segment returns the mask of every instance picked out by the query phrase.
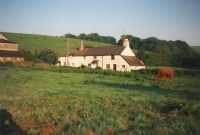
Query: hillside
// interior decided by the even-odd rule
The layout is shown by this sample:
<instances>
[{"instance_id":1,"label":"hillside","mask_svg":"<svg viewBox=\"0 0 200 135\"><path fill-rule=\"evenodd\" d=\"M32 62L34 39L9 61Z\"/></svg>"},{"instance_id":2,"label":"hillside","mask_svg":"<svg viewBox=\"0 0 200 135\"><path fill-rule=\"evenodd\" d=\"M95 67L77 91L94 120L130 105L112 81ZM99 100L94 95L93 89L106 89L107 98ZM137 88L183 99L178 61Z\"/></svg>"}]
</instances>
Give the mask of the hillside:
<instances>
[{"instance_id":1,"label":"hillside","mask_svg":"<svg viewBox=\"0 0 200 135\"><path fill-rule=\"evenodd\" d=\"M39 51L45 48L53 48L56 52L60 54L66 50L67 48L66 44L65 43L66 38L62 37L53 36L41 35L29 34L11 33L2 33L6 38L10 40L18 43L19 44L19 48L22 49L28 50L32 52L33 52L37 49ZM80 39L76 39L68 38L70 48L75 48L79 47L80 43ZM91 47L103 46L107 46L110 44L105 44L97 42L86 41L85 44L86 46Z\"/></svg>"},{"instance_id":2,"label":"hillside","mask_svg":"<svg viewBox=\"0 0 200 135\"><path fill-rule=\"evenodd\" d=\"M191 46L191 48L192 48L198 53L200 53L200 46Z\"/></svg>"},{"instance_id":3,"label":"hillside","mask_svg":"<svg viewBox=\"0 0 200 135\"><path fill-rule=\"evenodd\" d=\"M45 48L53 48L56 52L60 54L66 50L67 48L66 44L65 43L66 38L62 37L53 36L43 35L30 34L12 33L2 32L3 35L10 40L18 43L20 49L24 49L33 52L37 49L39 51ZM110 46L110 44L100 43L101 42L86 41L85 44L88 47L108 46ZM66 39L69 39L70 48L75 48L79 47L81 39L68 38ZM137 53L137 49L132 49L134 53ZM153 52L147 51L146 52L146 53L150 54Z\"/></svg>"}]
</instances>

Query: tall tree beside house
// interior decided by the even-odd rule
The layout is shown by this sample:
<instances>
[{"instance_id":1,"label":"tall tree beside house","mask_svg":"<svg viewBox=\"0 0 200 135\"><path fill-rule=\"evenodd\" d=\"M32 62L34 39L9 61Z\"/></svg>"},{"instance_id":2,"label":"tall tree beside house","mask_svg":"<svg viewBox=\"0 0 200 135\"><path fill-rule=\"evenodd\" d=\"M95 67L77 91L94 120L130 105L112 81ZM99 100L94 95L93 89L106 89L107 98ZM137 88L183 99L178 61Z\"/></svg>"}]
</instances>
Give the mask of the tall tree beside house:
<instances>
[{"instance_id":1,"label":"tall tree beside house","mask_svg":"<svg viewBox=\"0 0 200 135\"><path fill-rule=\"evenodd\" d=\"M136 56L142 61L145 62L146 55L145 50L142 46L140 49L139 47L137 54L136 52Z\"/></svg>"},{"instance_id":2,"label":"tall tree beside house","mask_svg":"<svg viewBox=\"0 0 200 135\"><path fill-rule=\"evenodd\" d=\"M39 53L39 54L38 58L47 63L52 64L54 65L58 63L58 58L54 50L52 49L47 48L43 50Z\"/></svg>"},{"instance_id":3,"label":"tall tree beside house","mask_svg":"<svg viewBox=\"0 0 200 135\"><path fill-rule=\"evenodd\" d=\"M168 46L164 45L159 45L158 47L157 45L154 55L155 60L156 58L156 64L154 65L163 66L163 65L166 66L171 66L170 59L171 61L171 54L169 49Z\"/></svg>"},{"instance_id":4,"label":"tall tree beside house","mask_svg":"<svg viewBox=\"0 0 200 135\"><path fill-rule=\"evenodd\" d=\"M141 46L143 47L148 51L152 51L153 52L157 51L157 50L160 45L164 45L165 43L161 40L158 39L154 37L148 37L150 38L143 39L142 42Z\"/></svg>"}]
</instances>

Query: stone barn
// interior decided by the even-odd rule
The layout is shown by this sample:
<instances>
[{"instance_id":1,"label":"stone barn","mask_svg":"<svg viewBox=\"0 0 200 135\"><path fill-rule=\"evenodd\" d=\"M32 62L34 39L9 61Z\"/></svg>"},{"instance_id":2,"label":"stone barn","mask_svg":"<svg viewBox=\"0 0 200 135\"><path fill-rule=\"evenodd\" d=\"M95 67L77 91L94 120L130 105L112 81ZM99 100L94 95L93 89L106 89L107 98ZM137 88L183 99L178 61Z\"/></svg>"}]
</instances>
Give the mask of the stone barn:
<instances>
[{"instance_id":1,"label":"stone barn","mask_svg":"<svg viewBox=\"0 0 200 135\"><path fill-rule=\"evenodd\" d=\"M24 59L21 52L18 49L18 44L14 42L10 41L2 35L0 33L0 62L4 63L7 62L12 62L14 63L24 61Z\"/></svg>"}]
</instances>

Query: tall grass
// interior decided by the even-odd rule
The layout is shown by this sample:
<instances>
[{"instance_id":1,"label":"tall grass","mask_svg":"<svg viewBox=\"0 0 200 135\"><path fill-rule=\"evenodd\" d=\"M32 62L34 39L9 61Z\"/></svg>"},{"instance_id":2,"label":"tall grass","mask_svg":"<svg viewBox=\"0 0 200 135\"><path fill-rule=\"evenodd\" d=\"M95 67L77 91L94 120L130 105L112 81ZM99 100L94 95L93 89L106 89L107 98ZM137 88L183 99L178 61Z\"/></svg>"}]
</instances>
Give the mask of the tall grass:
<instances>
[{"instance_id":1,"label":"tall grass","mask_svg":"<svg viewBox=\"0 0 200 135\"><path fill-rule=\"evenodd\" d=\"M5 109L13 115L13 119L26 133L33 134L43 134L47 133L62 134L86 134L90 130L93 132L101 134L111 134L111 130L116 134L190 134L199 134L200 103L199 90L200 86L199 77L182 75L176 78L172 84L170 81L164 82L154 82L152 74L143 73L142 71L129 73L108 71L93 69L89 69L58 67L51 67L47 68L35 67L0 66L0 103L0 109Z\"/></svg>"}]
</instances>

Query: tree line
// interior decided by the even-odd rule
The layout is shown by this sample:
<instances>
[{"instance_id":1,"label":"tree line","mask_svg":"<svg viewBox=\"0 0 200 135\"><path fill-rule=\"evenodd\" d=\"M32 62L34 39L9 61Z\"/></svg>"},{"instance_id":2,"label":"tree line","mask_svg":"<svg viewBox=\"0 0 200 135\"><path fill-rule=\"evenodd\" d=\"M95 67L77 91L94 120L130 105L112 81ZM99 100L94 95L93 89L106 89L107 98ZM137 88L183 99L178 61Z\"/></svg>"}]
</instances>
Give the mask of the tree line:
<instances>
[{"instance_id":1,"label":"tree line","mask_svg":"<svg viewBox=\"0 0 200 135\"><path fill-rule=\"evenodd\" d=\"M85 40L94 41L104 43L115 45L116 43L116 39L114 37L110 36L101 36L97 33L92 33L88 34L82 33L79 35L78 36L68 33L69 34L65 34L64 37L69 38L73 38Z\"/></svg>"},{"instance_id":2,"label":"tree line","mask_svg":"<svg viewBox=\"0 0 200 135\"><path fill-rule=\"evenodd\" d=\"M123 39L128 38L130 43L130 47L133 49L137 49L138 50L137 55L146 65L153 66L171 66L180 67L195 68L199 68L200 66L200 62L199 64L200 58L200 54L196 53L186 42L180 40L172 41L161 40L154 37L146 38L147 39L142 39L138 37L135 37L131 35L122 35L120 40L118 41L118 45L122 45Z\"/></svg>"}]
</instances>

